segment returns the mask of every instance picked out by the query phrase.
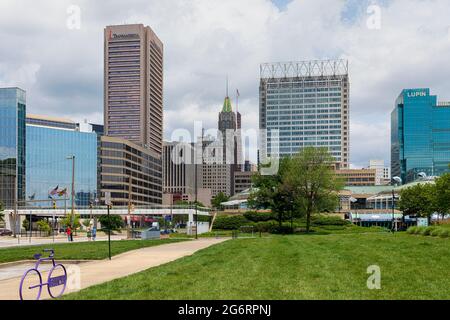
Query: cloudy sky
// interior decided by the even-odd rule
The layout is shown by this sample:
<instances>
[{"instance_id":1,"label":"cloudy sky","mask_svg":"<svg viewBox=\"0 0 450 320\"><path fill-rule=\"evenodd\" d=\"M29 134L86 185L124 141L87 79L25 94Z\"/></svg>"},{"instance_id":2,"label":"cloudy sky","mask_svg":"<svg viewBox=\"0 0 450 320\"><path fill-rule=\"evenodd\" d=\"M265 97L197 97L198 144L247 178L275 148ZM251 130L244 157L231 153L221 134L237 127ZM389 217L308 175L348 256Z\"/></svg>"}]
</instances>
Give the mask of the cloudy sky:
<instances>
[{"instance_id":1,"label":"cloudy sky","mask_svg":"<svg viewBox=\"0 0 450 320\"><path fill-rule=\"evenodd\" d=\"M225 77L229 75L231 91L239 88L241 95L239 110L243 115L244 128L258 128L258 102L259 64L263 62L343 58L349 60L351 88L351 161L354 166L366 166L369 159L383 158L389 163L389 118L395 99L403 87L430 87L440 100L450 100L450 1L446 0L272 0L113 0L105 1L83 0L1 0L0 5L0 86L19 86L27 91L28 112L68 117L77 120L87 119L94 122L102 122L103 102L103 28L107 25L127 23L141 23L151 26L165 44L165 134L168 139L175 128L192 129L194 120L203 121L205 128L217 127L217 114L221 107L225 93ZM74 24L73 5L80 9L80 29Z\"/></svg>"}]
</instances>

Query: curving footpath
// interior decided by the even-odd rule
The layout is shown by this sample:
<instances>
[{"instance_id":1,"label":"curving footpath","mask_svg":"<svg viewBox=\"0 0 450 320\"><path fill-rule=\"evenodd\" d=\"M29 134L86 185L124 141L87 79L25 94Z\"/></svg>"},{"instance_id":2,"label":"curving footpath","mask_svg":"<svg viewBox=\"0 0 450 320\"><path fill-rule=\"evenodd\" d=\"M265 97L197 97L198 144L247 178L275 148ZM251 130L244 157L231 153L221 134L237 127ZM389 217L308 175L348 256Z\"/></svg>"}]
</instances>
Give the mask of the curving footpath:
<instances>
[{"instance_id":1,"label":"curving footpath","mask_svg":"<svg viewBox=\"0 0 450 320\"><path fill-rule=\"evenodd\" d=\"M79 288L68 288L65 293L75 292L88 287L120 278L152 268L193 254L198 251L219 243L226 241L227 239L205 239L186 241L145 248L127 252L113 257L111 261L107 260L94 261L78 264L76 268L80 268L80 284ZM19 289L20 278L14 278L0 281L0 300L19 300L18 287ZM41 299L49 299L47 288L43 287ZM75 277L71 278L69 271L69 278L68 282L74 282ZM44 280L47 276L47 272L42 272ZM66 268L70 266L66 265Z\"/></svg>"}]
</instances>

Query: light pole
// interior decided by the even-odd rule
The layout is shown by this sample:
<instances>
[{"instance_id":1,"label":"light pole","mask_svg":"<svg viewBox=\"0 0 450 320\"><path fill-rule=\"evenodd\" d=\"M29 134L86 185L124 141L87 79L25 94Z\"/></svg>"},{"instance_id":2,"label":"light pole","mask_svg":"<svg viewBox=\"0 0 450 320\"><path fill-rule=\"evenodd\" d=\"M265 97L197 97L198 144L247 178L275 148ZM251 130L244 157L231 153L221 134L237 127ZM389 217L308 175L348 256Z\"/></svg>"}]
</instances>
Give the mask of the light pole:
<instances>
[{"instance_id":1,"label":"light pole","mask_svg":"<svg viewBox=\"0 0 450 320\"><path fill-rule=\"evenodd\" d=\"M197 172L197 164L195 159L195 161L195 182L195 204L194 202L195 208L195 227L196 225L195 232L195 239L198 239L198 220L197 211L198 189Z\"/></svg>"},{"instance_id":2,"label":"light pole","mask_svg":"<svg viewBox=\"0 0 450 320\"><path fill-rule=\"evenodd\" d=\"M395 230L394 228L395 218L395 191L396 190L392 189L392 232L396 231ZM394 185L400 185L402 184L402 180L400 177L396 176L397 177L393 177L393 180L397 183Z\"/></svg>"},{"instance_id":3,"label":"light pole","mask_svg":"<svg viewBox=\"0 0 450 320\"><path fill-rule=\"evenodd\" d=\"M74 216L74 210L75 202L74 204L75 198L75 155L74 155L66 157L68 160L72 160L72 172L71 193L72 197L71 202L71 226L73 230Z\"/></svg>"},{"instance_id":4,"label":"light pole","mask_svg":"<svg viewBox=\"0 0 450 320\"><path fill-rule=\"evenodd\" d=\"M108 252L109 260L111 260L111 225L110 212L110 208L112 205L111 197L111 193L109 192L105 192L105 204L107 205L107 209L108 223L109 224L108 229ZM103 229L103 226L102 227Z\"/></svg>"}]
</instances>

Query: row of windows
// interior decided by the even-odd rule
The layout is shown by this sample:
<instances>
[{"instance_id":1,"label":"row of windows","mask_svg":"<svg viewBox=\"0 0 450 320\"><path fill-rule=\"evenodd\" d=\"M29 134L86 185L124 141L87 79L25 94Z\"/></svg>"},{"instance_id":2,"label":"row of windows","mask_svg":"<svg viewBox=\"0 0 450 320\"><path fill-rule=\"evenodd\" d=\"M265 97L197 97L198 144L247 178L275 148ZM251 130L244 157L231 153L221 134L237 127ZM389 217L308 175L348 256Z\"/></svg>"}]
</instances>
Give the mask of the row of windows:
<instances>
[{"instance_id":1,"label":"row of windows","mask_svg":"<svg viewBox=\"0 0 450 320\"><path fill-rule=\"evenodd\" d=\"M313 92L320 91L325 92L329 90L333 90L340 89L340 84L341 86L342 81L337 80L327 81L320 81L312 79L308 79L300 82L278 83L268 83L267 87L271 89L283 89L302 88L306 88L301 91L309 92ZM311 87L315 87L320 86L324 88L309 88Z\"/></svg>"},{"instance_id":2,"label":"row of windows","mask_svg":"<svg viewBox=\"0 0 450 320\"><path fill-rule=\"evenodd\" d=\"M278 99L286 99L307 98L328 97L341 97L342 94L341 91L337 91L339 92L319 93L306 93L302 94L298 93L297 94L293 94L290 92L280 94L280 93L273 94L273 93L267 95L267 99L271 100Z\"/></svg>"},{"instance_id":3,"label":"row of windows","mask_svg":"<svg viewBox=\"0 0 450 320\"><path fill-rule=\"evenodd\" d=\"M341 136L314 136L313 139L309 139L311 140L315 139L316 140L333 141L331 140L341 141ZM283 139L286 141L293 141L304 140L305 138L302 139L301 137L284 137ZM267 140L270 143L275 144L280 140L278 139L273 139L269 137Z\"/></svg>"},{"instance_id":4,"label":"row of windows","mask_svg":"<svg viewBox=\"0 0 450 320\"><path fill-rule=\"evenodd\" d=\"M313 114L336 113L340 113L341 111L341 109L319 109L315 110L303 110L283 111L277 111L279 110L273 111L268 111L267 113L268 115L285 114L294 114L292 115L299 114Z\"/></svg>"},{"instance_id":5,"label":"row of windows","mask_svg":"<svg viewBox=\"0 0 450 320\"><path fill-rule=\"evenodd\" d=\"M340 114L327 114L325 115L320 115L300 116L278 116L272 117L274 116L267 117L267 121L286 120L292 120L311 119L337 119L342 117L342 115ZM272 124L270 121L269 123L268 121L268 125ZM277 122L272 123L275 124L276 126Z\"/></svg>"}]
</instances>

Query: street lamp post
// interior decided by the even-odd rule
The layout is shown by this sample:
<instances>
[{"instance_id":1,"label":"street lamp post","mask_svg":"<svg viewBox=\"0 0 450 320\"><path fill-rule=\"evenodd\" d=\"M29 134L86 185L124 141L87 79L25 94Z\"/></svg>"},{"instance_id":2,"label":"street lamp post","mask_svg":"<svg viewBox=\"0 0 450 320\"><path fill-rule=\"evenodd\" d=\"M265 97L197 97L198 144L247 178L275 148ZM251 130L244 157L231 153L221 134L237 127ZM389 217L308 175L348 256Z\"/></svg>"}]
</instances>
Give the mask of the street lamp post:
<instances>
[{"instance_id":1,"label":"street lamp post","mask_svg":"<svg viewBox=\"0 0 450 320\"><path fill-rule=\"evenodd\" d=\"M392 232L395 232L394 223L395 225L395 192L393 188L392 191Z\"/></svg>"},{"instance_id":2,"label":"street lamp post","mask_svg":"<svg viewBox=\"0 0 450 320\"><path fill-rule=\"evenodd\" d=\"M75 161L75 155L74 155L66 157L68 160L72 160L72 173L71 192L72 197L71 202L71 226L73 230L74 216L75 208L74 210L75 204Z\"/></svg>"},{"instance_id":3,"label":"street lamp post","mask_svg":"<svg viewBox=\"0 0 450 320\"><path fill-rule=\"evenodd\" d=\"M107 211L108 223L109 224L108 229L108 252L109 260L111 260L111 225L110 212L110 208L112 205L111 197L111 193L109 192L105 192L105 203L107 207Z\"/></svg>"}]
</instances>

